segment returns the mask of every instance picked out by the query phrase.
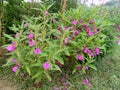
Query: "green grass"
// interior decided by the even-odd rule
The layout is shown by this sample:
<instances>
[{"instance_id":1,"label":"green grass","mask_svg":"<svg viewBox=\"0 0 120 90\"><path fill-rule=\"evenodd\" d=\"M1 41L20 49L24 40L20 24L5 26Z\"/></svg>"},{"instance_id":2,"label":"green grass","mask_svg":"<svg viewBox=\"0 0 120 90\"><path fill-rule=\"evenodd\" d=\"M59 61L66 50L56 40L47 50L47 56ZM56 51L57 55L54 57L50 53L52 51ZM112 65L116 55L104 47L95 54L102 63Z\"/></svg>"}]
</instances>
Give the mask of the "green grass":
<instances>
[{"instance_id":1,"label":"green grass","mask_svg":"<svg viewBox=\"0 0 120 90\"><path fill-rule=\"evenodd\" d=\"M97 62L96 61L96 65L98 69L97 71L93 71L92 69L87 72L87 75L84 75L84 78L83 76L81 73L77 73L74 75L69 75L68 72L65 76L60 74L61 73L53 73L52 77L54 77L53 80L54 81L48 82L50 81L46 82L45 81L39 86L41 87L36 88L34 87L33 80L30 79L30 77L24 77L24 78L19 75L20 76L16 76L11 70L11 67L0 68L0 78L3 79L7 79L8 81L12 81L16 85L18 86L18 90L22 90L30 88L28 89L31 90L56 90L53 88L60 88L57 90L64 90L67 86L68 90L120 90L120 57L116 56L118 57L106 58L102 59ZM82 83L85 77L86 79L87 77L92 85L91 87L87 86L88 85L83 85ZM62 78L66 78L66 79L62 81ZM65 82L69 83L66 86Z\"/></svg>"}]
</instances>

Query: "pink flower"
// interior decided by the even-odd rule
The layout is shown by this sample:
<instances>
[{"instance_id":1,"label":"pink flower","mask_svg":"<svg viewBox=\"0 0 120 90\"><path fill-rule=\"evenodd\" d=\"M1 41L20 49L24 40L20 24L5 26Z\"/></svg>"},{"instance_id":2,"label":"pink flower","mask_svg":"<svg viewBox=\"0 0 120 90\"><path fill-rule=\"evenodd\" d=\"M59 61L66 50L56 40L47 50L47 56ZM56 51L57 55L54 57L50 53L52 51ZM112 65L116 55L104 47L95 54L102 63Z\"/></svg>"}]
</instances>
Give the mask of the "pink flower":
<instances>
[{"instance_id":1,"label":"pink flower","mask_svg":"<svg viewBox=\"0 0 120 90\"><path fill-rule=\"evenodd\" d=\"M65 26L64 29L65 30L69 29Z\"/></svg>"},{"instance_id":2,"label":"pink flower","mask_svg":"<svg viewBox=\"0 0 120 90\"><path fill-rule=\"evenodd\" d=\"M63 67L63 64L59 63L61 62L56 61L56 64L60 66L58 67Z\"/></svg>"},{"instance_id":3,"label":"pink flower","mask_svg":"<svg viewBox=\"0 0 120 90\"><path fill-rule=\"evenodd\" d=\"M118 28L119 32L120 30L120 25Z\"/></svg>"},{"instance_id":4,"label":"pink flower","mask_svg":"<svg viewBox=\"0 0 120 90\"><path fill-rule=\"evenodd\" d=\"M92 24L94 23L94 20L91 19L89 23Z\"/></svg>"},{"instance_id":5,"label":"pink flower","mask_svg":"<svg viewBox=\"0 0 120 90\"><path fill-rule=\"evenodd\" d=\"M69 36L72 38L70 39L74 39L75 38L74 35Z\"/></svg>"},{"instance_id":6,"label":"pink flower","mask_svg":"<svg viewBox=\"0 0 120 90\"><path fill-rule=\"evenodd\" d=\"M39 48L37 48L34 50L34 54L38 54L42 52L41 51Z\"/></svg>"},{"instance_id":7,"label":"pink flower","mask_svg":"<svg viewBox=\"0 0 120 90\"><path fill-rule=\"evenodd\" d=\"M80 23L83 23L83 20L80 20Z\"/></svg>"},{"instance_id":8,"label":"pink flower","mask_svg":"<svg viewBox=\"0 0 120 90\"><path fill-rule=\"evenodd\" d=\"M28 23L26 22L24 22L24 27L28 27Z\"/></svg>"},{"instance_id":9,"label":"pink flower","mask_svg":"<svg viewBox=\"0 0 120 90\"><path fill-rule=\"evenodd\" d=\"M83 68L81 66L77 66L77 69L80 70Z\"/></svg>"},{"instance_id":10,"label":"pink flower","mask_svg":"<svg viewBox=\"0 0 120 90\"><path fill-rule=\"evenodd\" d=\"M69 38L65 38L65 43L67 44L69 42Z\"/></svg>"},{"instance_id":11,"label":"pink flower","mask_svg":"<svg viewBox=\"0 0 120 90\"><path fill-rule=\"evenodd\" d=\"M11 62L13 62L13 63L17 61L14 59L12 59Z\"/></svg>"},{"instance_id":12,"label":"pink flower","mask_svg":"<svg viewBox=\"0 0 120 90\"><path fill-rule=\"evenodd\" d=\"M116 42L118 43L116 44L120 45L120 40Z\"/></svg>"},{"instance_id":13,"label":"pink flower","mask_svg":"<svg viewBox=\"0 0 120 90\"><path fill-rule=\"evenodd\" d=\"M56 19L53 19L53 23L56 23Z\"/></svg>"},{"instance_id":14,"label":"pink flower","mask_svg":"<svg viewBox=\"0 0 120 90\"><path fill-rule=\"evenodd\" d=\"M16 42L12 42L12 45L16 46Z\"/></svg>"},{"instance_id":15,"label":"pink flower","mask_svg":"<svg viewBox=\"0 0 120 90\"><path fill-rule=\"evenodd\" d=\"M18 32L17 31L14 37L16 38L18 36Z\"/></svg>"},{"instance_id":16,"label":"pink flower","mask_svg":"<svg viewBox=\"0 0 120 90\"><path fill-rule=\"evenodd\" d=\"M12 71L16 73L18 69L18 66L14 66L12 69Z\"/></svg>"},{"instance_id":17,"label":"pink flower","mask_svg":"<svg viewBox=\"0 0 120 90\"><path fill-rule=\"evenodd\" d=\"M88 53L91 57L94 56L94 55L91 50L88 50Z\"/></svg>"},{"instance_id":18,"label":"pink flower","mask_svg":"<svg viewBox=\"0 0 120 90\"><path fill-rule=\"evenodd\" d=\"M84 24L84 28L88 28L88 24Z\"/></svg>"},{"instance_id":19,"label":"pink flower","mask_svg":"<svg viewBox=\"0 0 120 90\"><path fill-rule=\"evenodd\" d=\"M88 53L89 49L86 47L84 47L84 53Z\"/></svg>"},{"instance_id":20,"label":"pink flower","mask_svg":"<svg viewBox=\"0 0 120 90\"><path fill-rule=\"evenodd\" d=\"M33 40L29 41L28 42L30 46L34 46L34 44L35 44Z\"/></svg>"},{"instance_id":21,"label":"pink flower","mask_svg":"<svg viewBox=\"0 0 120 90\"><path fill-rule=\"evenodd\" d=\"M71 32L74 28L73 25L72 27L70 27Z\"/></svg>"},{"instance_id":22,"label":"pink flower","mask_svg":"<svg viewBox=\"0 0 120 90\"><path fill-rule=\"evenodd\" d=\"M85 66L85 67L86 72L89 68L89 66Z\"/></svg>"},{"instance_id":23,"label":"pink flower","mask_svg":"<svg viewBox=\"0 0 120 90\"><path fill-rule=\"evenodd\" d=\"M94 51L96 55L99 55L99 48L95 47L97 48L94 48Z\"/></svg>"},{"instance_id":24,"label":"pink flower","mask_svg":"<svg viewBox=\"0 0 120 90\"><path fill-rule=\"evenodd\" d=\"M80 34L79 33L79 31L77 30L73 33L76 35Z\"/></svg>"},{"instance_id":25,"label":"pink flower","mask_svg":"<svg viewBox=\"0 0 120 90\"><path fill-rule=\"evenodd\" d=\"M96 34L99 32L95 29L93 33Z\"/></svg>"},{"instance_id":26,"label":"pink flower","mask_svg":"<svg viewBox=\"0 0 120 90\"><path fill-rule=\"evenodd\" d=\"M50 66L48 62L45 62L43 65L43 67L45 70L50 68Z\"/></svg>"},{"instance_id":27,"label":"pink flower","mask_svg":"<svg viewBox=\"0 0 120 90\"><path fill-rule=\"evenodd\" d=\"M89 82L88 78L85 78L83 82L83 84L88 85L89 83Z\"/></svg>"},{"instance_id":28,"label":"pink flower","mask_svg":"<svg viewBox=\"0 0 120 90\"><path fill-rule=\"evenodd\" d=\"M61 32L62 30L60 26L59 27L58 25L57 30Z\"/></svg>"},{"instance_id":29,"label":"pink flower","mask_svg":"<svg viewBox=\"0 0 120 90\"><path fill-rule=\"evenodd\" d=\"M117 36L117 38L120 38L120 36Z\"/></svg>"},{"instance_id":30,"label":"pink flower","mask_svg":"<svg viewBox=\"0 0 120 90\"><path fill-rule=\"evenodd\" d=\"M77 57L77 59L83 61L85 59L81 56L83 55L78 54Z\"/></svg>"},{"instance_id":31,"label":"pink flower","mask_svg":"<svg viewBox=\"0 0 120 90\"><path fill-rule=\"evenodd\" d=\"M95 30L96 28L96 26L92 26L92 29Z\"/></svg>"},{"instance_id":32,"label":"pink flower","mask_svg":"<svg viewBox=\"0 0 120 90\"><path fill-rule=\"evenodd\" d=\"M15 49L14 45L9 45L7 48L8 51L14 51Z\"/></svg>"},{"instance_id":33,"label":"pink flower","mask_svg":"<svg viewBox=\"0 0 120 90\"><path fill-rule=\"evenodd\" d=\"M28 36L28 39L30 39L34 37L34 34L30 33Z\"/></svg>"},{"instance_id":34,"label":"pink flower","mask_svg":"<svg viewBox=\"0 0 120 90\"><path fill-rule=\"evenodd\" d=\"M85 28L86 32L89 33L90 31L90 29L89 28Z\"/></svg>"},{"instance_id":35,"label":"pink flower","mask_svg":"<svg viewBox=\"0 0 120 90\"><path fill-rule=\"evenodd\" d=\"M45 15L48 16L49 14L48 10L47 12L46 10Z\"/></svg>"},{"instance_id":36,"label":"pink flower","mask_svg":"<svg viewBox=\"0 0 120 90\"><path fill-rule=\"evenodd\" d=\"M74 25L77 25L77 20L75 20L71 23Z\"/></svg>"},{"instance_id":37,"label":"pink flower","mask_svg":"<svg viewBox=\"0 0 120 90\"><path fill-rule=\"evenodd\" d=\"M92 36L93 34L93 32L89 31L88 34L88 36Z\"/></svg>"}]
</instances>

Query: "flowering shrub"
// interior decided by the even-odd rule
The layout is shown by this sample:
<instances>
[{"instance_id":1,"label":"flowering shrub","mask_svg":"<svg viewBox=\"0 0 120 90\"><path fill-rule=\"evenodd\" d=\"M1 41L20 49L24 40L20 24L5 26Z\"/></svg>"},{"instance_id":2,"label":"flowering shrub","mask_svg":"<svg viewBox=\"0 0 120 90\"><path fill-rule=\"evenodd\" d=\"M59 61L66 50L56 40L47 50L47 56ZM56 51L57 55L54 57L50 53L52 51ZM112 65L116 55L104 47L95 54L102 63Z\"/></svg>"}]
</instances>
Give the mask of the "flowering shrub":
<instances>
[{"instance_id":1,"label":"flowering shrub","mask_svg":"<svg viewBox=\"0 0 120 90\"><path fill-rule=\"evenodd\" d=\"M49 13L47 10L49 9L43 7L43 9L41 9L41 16L28 18L24 17L26 18L21 25L11 27L11 29L17 33L13 36L12 36L5 34L5 36L9 38L12 42L12 44L6 45L5 44L6 49L10 52L7 53L11 56L10 57L7 62L4 66L8 66L11 65L13 66L12 71L16 73L16 74L20 73L24 73L24 74L28 73L32 78L36 80L35 82L39 82L40 81L46 77L50 80L51 80L49 73L56 70L62 72L62 68L66 69L70 69L72 73L74 73L78 70L81 70L81 72L86 73L86 71L90 68L97 70L95 69L97 69L94 64L95 60L96 62L96 57L102 53L104 53L106 45L105 42L107 36L103 33L103 27L102 23L98 23L97 19L95 18L91 18L88 16L82 18L82 12L78 11L81 9L71 10L62 14L61 13L55 14L57 13ZM107 21L103 21L104 23ZM86 82L88 82L87 80L86 78Z\"/></svg>"}]
</instances>

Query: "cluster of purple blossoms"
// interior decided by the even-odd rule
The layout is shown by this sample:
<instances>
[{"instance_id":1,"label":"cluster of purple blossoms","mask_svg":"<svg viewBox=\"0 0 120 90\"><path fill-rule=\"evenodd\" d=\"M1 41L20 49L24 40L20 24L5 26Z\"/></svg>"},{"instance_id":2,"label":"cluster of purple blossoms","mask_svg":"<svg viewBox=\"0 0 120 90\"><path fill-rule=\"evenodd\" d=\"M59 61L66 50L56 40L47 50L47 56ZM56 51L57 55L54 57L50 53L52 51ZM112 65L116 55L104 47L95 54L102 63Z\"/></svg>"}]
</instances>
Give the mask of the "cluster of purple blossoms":
<instances>
[{"instance_id":1,"label":"cluster of purple blossoms","mask_svg":"<svg viewBox=\"0 0 120 90\"><path fill-rule=\"evenodd\" d=\"M94 56L94 55L91 50L89 50L85 45L84 49L84 53L87 54L91 55L89 56ZM95 47L94 50L95 55L99 55L100 51L99 52L99 48Z\"/></svg>"}]
</instances>

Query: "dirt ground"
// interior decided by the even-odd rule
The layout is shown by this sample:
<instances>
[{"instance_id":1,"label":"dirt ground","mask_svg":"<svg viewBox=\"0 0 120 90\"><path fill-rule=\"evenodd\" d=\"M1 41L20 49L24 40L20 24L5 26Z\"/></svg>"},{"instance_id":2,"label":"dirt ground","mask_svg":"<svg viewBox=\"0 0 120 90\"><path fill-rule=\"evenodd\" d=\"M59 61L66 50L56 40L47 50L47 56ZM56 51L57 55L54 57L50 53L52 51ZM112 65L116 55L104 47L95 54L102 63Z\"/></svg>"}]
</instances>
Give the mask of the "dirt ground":
<instances>
[{"instance_id":1,"label":"dirt ground","mask_svg":"<svg viewBox=\"0 0 120 90\"><path fill-rule=\"evenodd\" d=\"M17 90L17 88L13 83L9 82L6 80L1 80L0 78L0 90ZM2 62L1 60L4 60L5 58L4 52L5 54L6 50L0 47L0 62L0 66Z\"/></svg>"},{"instance_id":2,"label":"dirt ground","mask_svg":"<svg viewBox=\"0 0 120 90\"><path fill-rule=\"evenodd\" d=\"M13 86L13 83L3 80L0 80L0 90L17 90L17 88L14 84Z\"/></svg>"}]
</instances>

